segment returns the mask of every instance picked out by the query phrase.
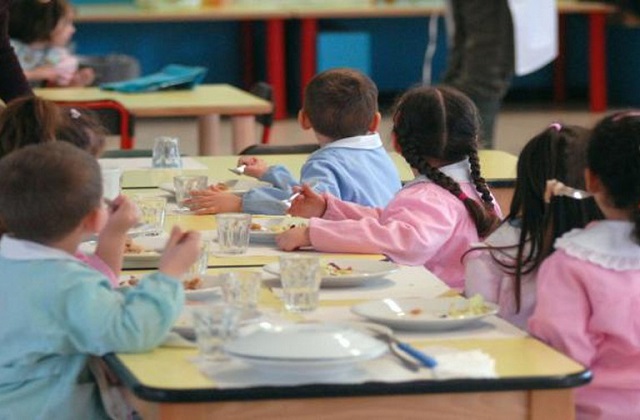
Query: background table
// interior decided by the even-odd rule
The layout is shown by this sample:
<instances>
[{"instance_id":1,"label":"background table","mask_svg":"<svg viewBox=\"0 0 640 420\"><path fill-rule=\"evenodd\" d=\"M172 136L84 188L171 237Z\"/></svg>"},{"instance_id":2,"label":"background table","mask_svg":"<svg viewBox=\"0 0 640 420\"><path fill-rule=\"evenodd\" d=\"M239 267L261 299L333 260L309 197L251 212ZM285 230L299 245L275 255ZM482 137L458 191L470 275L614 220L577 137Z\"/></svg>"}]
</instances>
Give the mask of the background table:
<instances>
[{"instance_id":1,"label":"background table","mask_svg":"<svg viewBox=\"0 0 640 420\"><path fill-rule=\"evenodd\" d=\"M66 101L71 100L75 101L109 99L119 101L137 117L174 117L185 116L198 118L199 138L199 155L210 155L218 153L221 140L220 129L220 115L231 116L233 149L236 154L257 141L255 130L255 115L269 113L273 107L271 103L242 90L226 84L216 84L212 85L201 85L192 90L173 90L130 94L108 91L97 88L42 88L34 90L37 95L50 100Z\"/></svg>"}]
</instances>

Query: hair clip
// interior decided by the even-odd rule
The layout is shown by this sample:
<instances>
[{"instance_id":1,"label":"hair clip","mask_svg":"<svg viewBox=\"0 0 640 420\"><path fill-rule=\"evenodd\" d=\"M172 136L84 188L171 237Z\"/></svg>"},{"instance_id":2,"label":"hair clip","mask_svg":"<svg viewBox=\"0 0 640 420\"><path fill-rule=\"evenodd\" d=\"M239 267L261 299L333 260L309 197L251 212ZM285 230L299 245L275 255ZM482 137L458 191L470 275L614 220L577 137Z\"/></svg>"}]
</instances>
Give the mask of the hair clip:
<instances>
[{"instance_id":1,"label":"hair clip","mask_svg":"<svg viewBox=\"0 0 640 420\"><path fill-rule=\"evenodd\" d=\"M556 129L554 130L558 132L562 129L561 123L555 122L551 124L550 123L549 128L550 128Z\"/></svg>"},{"instance_id":2,"label":"hair clip","mask_svg":"<svg viewBox=\"0 0 640 420\"><path fill-rule=\"evenodd\" d=\"M634 111L626 111L615 115L612 119L613 122L617 122L622 119L624 118L631 117L640 117L640 111L636 110Z\"/></svg>"},{"instance_id":3,"label":"hair clip","mask_svg":"<svg viewBox=\"0 0 640 420\"><path fill-rule=\"evenodd\" d=\"M70 116L72 119L76 119L80 118L81 114L76 108L71 108L69 111Z\"/></svg>"}]
</instances>

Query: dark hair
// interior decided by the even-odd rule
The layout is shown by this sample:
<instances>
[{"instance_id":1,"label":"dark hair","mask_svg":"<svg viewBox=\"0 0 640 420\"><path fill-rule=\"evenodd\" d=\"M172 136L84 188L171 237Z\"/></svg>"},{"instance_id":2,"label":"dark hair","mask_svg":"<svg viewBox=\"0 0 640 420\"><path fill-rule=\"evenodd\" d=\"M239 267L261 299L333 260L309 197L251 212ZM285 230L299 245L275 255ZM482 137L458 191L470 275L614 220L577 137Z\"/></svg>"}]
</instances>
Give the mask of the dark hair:
<instances>
[{"instance_id":1,"label":"dark hair","mask_svg":"<svg viewBox=\"0 0 640 420\"><path fill-rule=\"evenodd\" d=\"M100 154L104 148L105 142L105 131L90 109L58 107L55 103L36 96L15 99L0 112L0 158L27 145L59 140L66 141L96 156Z\"/></svg>"},{"instance_id":2,"label":"dark hair","mask_svg":"<svg viewBox=\"0 0 640 420\"><path fill-rule=\"evenodd\" d=\"M333 140L366 134L378 109L377 97L379 93L374 82L368 77L362 73L352 69L340 68L325 71L320 73L313 78L305 88L303 109L315 131Z\"/></svg>"},{"instance_id":3,"label":"dark hair","mask_svg":"<svg viewBox=\"0 0 640 420\"><path fill-rule=\"evenodd\" d=\"M422 86L411 89L401 96L396 105L393 121L393 131L403 156L410 166L462 201L473 219L479 236L484 237L493 231L499 222L494 206L494 200L480 170L477 139L479 130L479 121L477 109L471 100L459 91L448 87L431 87ZM470 164L471 178L481 197L482 206L475 200L464 195L458 183L427 162L427 158L436 159L449 163L457 162L468 158Z\"/></svg>"},{"instance_id":4,"label":"dark hair","mask_svg":"<svg viewBox=\"0 0 640 420\"><path fill-rule=\"evenodd\" d=\"M49 41L52 32L55 28L60 20L72 9L71 5L65 0L52 0L45 2L38 0L12 0L9 14L9 36L22 42L28 44L39 41Z\"/></svg>"},{"instance_id":5,"label":"dark hair","mask_svg":"<svg viewBox=\"0 0 640 420\"><path fill-rule=\"evenodd\" d=\"M640 244L640 111L633 111L619 113L606 117L594 127L589 143L587 162L587 166L599 179L606 190L607 199L611 201L611 205L617 209L630 210L631 214L630 220L635 226L633 233L635 242Z\"/></svg>"},{"instance_id":6,"label":"dark hair","mask_svg":"<svg viewBox=\"0 0 640 420\"><path fill-rule=\"evenodd\" d=\"M565 197L553 197L549 204L545 203L545 193L547 180L555 179L569 186L584 189L584 170L586 166L586 153L589 130L583 127L554 123L529 141L522 150L518 159L516 183L509 213L503 223L520 223L520 236L517 244L500 247L476 247L466 252L487 248L497 251L516 248L516 255L514 259L506 262L492 253L493 260L514 278L514 288L517 311L520 309L522 276L536 270L545 258L552 253L555 239L572 229L584 227L590 221L603 218L593 199L577 200ZM504 258L507 254L500 252L499 255Z\"/></svg>"},{"instance_id":7,"label":"dark hair","mask_svg":"<svg viewBox=\"0 0 640 420\"><path fill-rule=\"evenodd\" d=\"M25 147L12 153L0 161L0 223L4 231L18 238L46 244L63 238L75 229L85 216L101 205L102 183L100 168L96 159L92 156L76 147L64 142L50 142Z\"/></svg>"}]
</instances>

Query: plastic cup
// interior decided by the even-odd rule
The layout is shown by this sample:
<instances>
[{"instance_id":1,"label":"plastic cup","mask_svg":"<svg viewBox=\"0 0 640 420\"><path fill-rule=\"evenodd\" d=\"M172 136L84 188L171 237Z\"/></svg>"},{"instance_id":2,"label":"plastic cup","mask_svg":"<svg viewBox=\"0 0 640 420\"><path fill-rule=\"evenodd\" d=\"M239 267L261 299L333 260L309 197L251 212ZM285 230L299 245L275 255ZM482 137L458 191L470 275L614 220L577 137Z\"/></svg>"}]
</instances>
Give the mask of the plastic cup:
<instances>
[{"instance_id":1,"label":"plastic cup","mask_svg":"<svg viewBox=\"0 0 640 420\"><path fill-rule=\"evenodd\" d=\"M182 162L179 147L179 138L163 136L154 139L154 144L152 152L152 166L155 168L182 168Z\"/></svg>"},{"instance_id":2,"label":"plastic cup","mask_svg":"<svg viewBox=\"0 0 640 420\"><path fill-rule=\"evenodd\" d=\"M227 357L222 350L222 348L226 340L234 336L237 331L241 313L240 309L232 305L222 302L212 303L208 303L194 306L191 313L194 330L200 359L207 361L217 361L226 360Z\"/></svg>"},{"instance_id":3,"label":"plastic cup","mask_svg":"<svg viewBox=\"0 0 640 420\"><path fill-rule=\"evenodd\" d=\"M224 296L226 302L242 309L246 313L252 313L257 309L262 281L262 276L260 272L252 271L234 271L222 274Z\"/></svg>"},{"instance_id":4,"label":"plastic cup","mask_svg":"<svg viewBox=\"0 0 640 420\"><path fill-rule=\"evenodd\" d=\"M122 171L119 167L115 167L101 166L101 171L103 187L103 197L110 200L113 200L119 196L121 191L121 185Z\"/></svg>"},{"instance_id":5,"label":"plastic cup","mask_svg":"<svg viewBox=\"0 0 640 420\"><path fill-rule=\"evenodd\" d=\"M186 205L184 201L191 197L190 192L194 190L202 190L207 188L208 182L208 177L205 175L182 175L174 177L174 184L176 201L180 210L185 211L191 210Z\"/></svg>"},{"instance_id":6,"label":"plastic cup","mask_svg":"<svg viewBox=\"0 0 640 420\"><path fill-rule=\"evenodd\" d=\"M251 220L251 215L243 213L223 213L216 215L217 233L218 238L219 252L223 254L241 254L246 253L249 245Z\"/></svg>"},{"instance_id":7,"label":"plastic cup","mask_svg":"<svg viewBox=\"0 0 640 420\"><path fill-rule=\"evenodd\" d=\"M295 254L280 256L279 260L281 281L285 308L290 312L301 313L314 311L318 305L320 284L321 280L321 269L319 258L311 256Z\"/></svg>"},{"instance_id":8,"label":"plastic cup","mask_svg":"<svg viewBox=\"0 0 640 420\"><path fill-rule=\"evenodd\" d=\"M134 201L139 211L141 227L137 229L138 233L149 235L158 235L163 232L166 213L166 203L167 201L165 197L151 196L135 196Z\"/></svg>"}]
</instances>

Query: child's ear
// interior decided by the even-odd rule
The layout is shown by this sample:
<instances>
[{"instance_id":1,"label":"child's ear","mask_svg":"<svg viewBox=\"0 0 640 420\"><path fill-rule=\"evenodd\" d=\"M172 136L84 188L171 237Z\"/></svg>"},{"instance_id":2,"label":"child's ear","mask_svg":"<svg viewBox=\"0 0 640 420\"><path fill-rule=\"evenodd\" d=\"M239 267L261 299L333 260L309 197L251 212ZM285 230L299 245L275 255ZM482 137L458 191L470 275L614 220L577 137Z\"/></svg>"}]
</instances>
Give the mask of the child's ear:
<instances>
[{"instance_id":1,"label":"child's ear","mask_svg":"<svg viewBox=\"0 0 640 420\"><path fill-rule=\"evenodd\" d=\"M602 185L598 176L594 173L587 167L584 172L586 190L592 194L600 193L602 189Z\"/></svg>"},{"instance_id":2,"label":"child's ear","mask_svg":"<svg viewBox=\"0 0 640 420\"><path fill-rule=\"evenodd\" d=\"M369 132L377 132L379 128L381 120L381 116L380 112L376 112L372 120L368 129Z\"/></svg>"},{"instance_id":3,"label":"child's ear","mask_svg":"<svg viewBox=\"0 0 640 420\"><path fill-rule=\"evenodd\" d=\"M308 130L313 128L309 119L308 116L304 110L305 109L301 109L298 113L298 117L297 117L299 124L303 130Z\"/></svg>"},{"instance_id":4,"label":"child's ear","mask_svg":"<svg viewBox=\"0 0 640 420\"><path fill-rule=\"evenodd\" d=\"M105 225L108 217L107 211L104 206L99 206L101 207L96 208L86 215L82 222L83 227L86 232L91 233L97 233L101 231Z\"/></svg>"}]
</instances>

